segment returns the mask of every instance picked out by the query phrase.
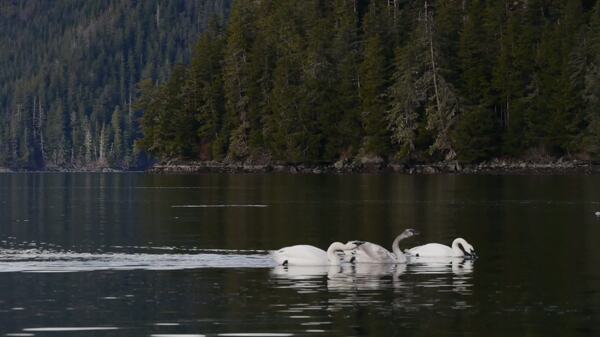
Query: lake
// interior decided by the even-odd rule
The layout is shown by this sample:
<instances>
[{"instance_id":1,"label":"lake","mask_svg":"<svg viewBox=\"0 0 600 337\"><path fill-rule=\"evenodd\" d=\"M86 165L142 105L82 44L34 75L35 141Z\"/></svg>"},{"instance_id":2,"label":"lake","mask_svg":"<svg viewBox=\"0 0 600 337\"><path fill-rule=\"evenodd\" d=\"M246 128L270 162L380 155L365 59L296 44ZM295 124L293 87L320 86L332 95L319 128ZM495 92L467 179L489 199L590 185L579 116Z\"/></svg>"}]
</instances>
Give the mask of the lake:
<instances>
[{"instance_id":1,"label":"lake","mask_svg":"<svg viewBox=\"0 0 600 337\"><path fill-rule=\"evenodd\" d=\"M421 176L393 175L224 175L158 175L138 173L95 174L91 173L0 173L0 336L442 336L599 336L600 332L600 221L593 213L600 210L600 176L556 175L443 175ZM275 267L266 251L300 243L326 248L332 241L367 240L389 248L394 237L406 228L415 228L422 234L402 242L403 249L433 241L448 244L456 237L463 237L476 247L479 257L476 261L454 260L447 263L410 263L406 265L364 265L329 267Z\"/></svg>"}]
</instances>

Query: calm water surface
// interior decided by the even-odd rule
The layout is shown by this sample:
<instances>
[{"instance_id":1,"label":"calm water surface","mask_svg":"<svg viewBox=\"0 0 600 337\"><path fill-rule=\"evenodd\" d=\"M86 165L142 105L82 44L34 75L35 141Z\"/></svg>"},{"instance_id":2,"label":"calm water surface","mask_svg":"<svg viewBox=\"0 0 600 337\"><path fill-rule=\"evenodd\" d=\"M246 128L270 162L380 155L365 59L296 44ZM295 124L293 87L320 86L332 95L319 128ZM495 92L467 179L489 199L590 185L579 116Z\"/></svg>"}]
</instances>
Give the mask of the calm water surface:
<instances>
[{"instance_id":1,"label":"calm water surface","mask_svg":"<svg viewBox=\"0 0 600 337\"><path fill-rule=\"evenodd\" d=\"M1 174L0 179L0 336L596 336L600 335L600 220L593 215L600 207L600 176L486 176L320 175L160 175L138 174ZM429 242L449 243L460 235L475 246L481 258L473 262L460 260L437 263L416 263L395 266L365 265L335 267L274 267L266 251L303 242L326 248L329 242L362 239L389 246L394 236L410 226L422 233L402 243L406 248Z\"/></svg>"}]
</instances>

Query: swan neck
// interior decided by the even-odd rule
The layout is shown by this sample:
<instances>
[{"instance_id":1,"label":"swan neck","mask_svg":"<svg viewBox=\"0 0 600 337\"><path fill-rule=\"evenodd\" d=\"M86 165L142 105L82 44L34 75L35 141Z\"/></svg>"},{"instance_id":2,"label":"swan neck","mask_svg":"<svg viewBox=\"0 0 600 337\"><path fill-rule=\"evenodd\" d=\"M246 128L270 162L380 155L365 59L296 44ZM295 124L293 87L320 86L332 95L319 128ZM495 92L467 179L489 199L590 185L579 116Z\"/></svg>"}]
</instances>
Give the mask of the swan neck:
<instances>
[{"instance_id":1,"label":"swan neck","mask_svg":"<svg viewBox=\"0 0 600 337\"><path fill-rule=\"evenodd\" d=\"M463 251L459 248L459 244L461 243L461 239L459 238L458 238L454 240L452 244L452 249L456 254L460 255L464 255Z\"/></svg>"},{"instance_id":2,"label":"swan neck","mask_svg":"<svg viewBox=\"0 0 600 337\"><path fill-rule=\"evenodd\" d=\"M395 257L399 259L403 254L399 247L399 242L405 237L401 234L394 239L394 240L392 244L392 252L397 256Z\"/></svg>"}]
</instances>

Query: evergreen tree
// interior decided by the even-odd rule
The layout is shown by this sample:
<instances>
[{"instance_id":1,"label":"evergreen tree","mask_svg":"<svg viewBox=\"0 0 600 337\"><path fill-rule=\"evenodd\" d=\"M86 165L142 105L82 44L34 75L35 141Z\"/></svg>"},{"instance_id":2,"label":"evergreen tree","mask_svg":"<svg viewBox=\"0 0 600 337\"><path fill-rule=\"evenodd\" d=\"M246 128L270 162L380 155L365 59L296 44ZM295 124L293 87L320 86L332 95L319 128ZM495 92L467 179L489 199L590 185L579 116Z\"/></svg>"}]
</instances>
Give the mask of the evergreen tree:
<instances>
[{"instance_id":1,"label":"evergreen tree","mask_svg":"<svg viewBox=\"0 0 600 337\"><path fill-rule=\"evenodd\" d=\"M111 125L112 137L111 141L112 147L110 155L110 159L112 163L118 166L118 162L123 159L123 125L121 109L117 106L113 112L111 120Z\"/></svg>"},{"instance_id":2,"label":"evergreen tree","mask_svg":"<svg viewBox=\"0 0 600 337\"><path fill-rule=\"evenodd\" d=\"M268 145L275 159L292 162L301 162L310 156L309 152L314 146L310 134L314 120L305 125L305 117L300 110L302 95L302 64L306 41L302 38L300 22L289 19L294 17L296 13L296 4L292 2L281 2L274 14L277 19L279 29L278 41L286 41L277 47L277 58L273 74L273 88L269 97L271 111L266 121L265 130Z\"/></svg>"},{"instance_id":3,"label":"evergreen tree","mask_svg":"<svg viewBox=\"0 0 600 337\"><path fill-rule=\"evenodd\" d=\"M186 92L186 96L189 100L187 108L192 110L198 125L197 134L201 146L200 158L204 160L213 158L222 159L225 154L228 137L227 133L222 130L223 124L223 118L225 114L221 62L223 55L223 39L217 22L213 21L212 25L207 32L203 34L195 48L194 55L189 70Z\"/></svg>"},{"instance_id":4,"label":"evergreen tree","mask_svg":"<svg viewBox=\"0 0 600 337\"><path fill-rule=\"evenodd\" d=\"M333 38L331 49L331 56L334 61L333 93L327 99L333 102L331 109L336 112L331 115L334 120L329 123L336 128L328 141L330 149L325 152L334 153L343 157L350 157L356 154L362 137L362 131L360 121L358 86L358 59L359 55L358 42L357 16L355 15L353 3L345 0L335 0L333 16L334 17Z\"/></svg>"},{"instance_id":5,"label":"evergreen tree","mask_svg":"<svg viewBox=\"0 0 600 337\"><path fill-rule=\"evenodd\" d=\"M430 90L428 101L425 108L427 119L427 129L434 134L434 142L430 148L431 153L438 151L450 158L454 157L454 151L451 144L450 135L451 130L457 111L457 98L455 94L453 86L445 78L442 66L443 62L443 56L440 52L440 47L436 43L435 37L437 32L433 16L433 5L427 0L424 1L424 11L421 25L424 25L423 34L420 38L419 43L423 43L428 47L427 64L427 70L425 73L425 79L429 82Z\"/></svg>"},{"instance_id":6,"label":"evergreen tree","mask_svg":"<svg viewBox=\"0 0 600 337\"><path fill-rule=\"evenodd\" d=\"M248 141L248 136L250 124L249 120L250 114L249 109L250 99L248 95L248 88L253 84L249 72L250 60L249 56L255 33L254 23L255 23L255 1L236 1L233 6L228 24L223 73L224 89L227 113L226 128L232 130L229 148L229 155L234 159L243 158L249 154Z\"/></svg>"},{"instance_id":7,"label":"evergreen tree","mask_svg":"<svg viewBox=\"0 0 600 337\"><path fill-rule=\"evenodd\" d=\"M586 30L586 39L588 43L585 46L587 50L585 50L586 60L584 79L584 85L582 94L585 105L585 120L587 124L583 137L581 147L596 161L600 160L600 2L597 2L591 13L589 23Z\"/></svg>"},{"instance_id":8,"label":"evergreen tree","mask_svg":"<svg viewBox=\"0 0 600 337\"><path fill-rule=\"evenodd\" d=\"M66 135L66 130L68 126L64 108L62 104L58 104L55 108L50 111L48 115L45 137L45 143L49 145L46 146L47 159L46 161L54 165L65 166L68 160L66 150L67 150Z\"/></svg>"},{"instance_id":9,"label":"evergreen tree","mask_svg":"<svg viewBox=\"0 0 600 337\"><path fill-rule=\"evenodd\" d=\"M426 90L424 86L423 75L425 71L425 65L422 61L426 58L426 51L422 45L409 42L405 47L398 49L396 53L395 70L393 78L393 82L389 89L390 104L387 112L389 123L389 127L392 132L391 136L393 141L400 145L400 150L396 155L396 159L408 159L417 148L417 141L419 129L423 130L423 123L424 113L423 106L426 99Z\"/></svg>"},{"instance_id":10,"label":"evergreen tree","mask_svg":"<svg viewBox=\"0 0 600 337\"><path fill-rule=\"evenodd\" d=\"M159 113L161 108L159 94L162 92L153 83L150 79L142 80L138 85L139 98L134 107L145 112L140 120L140 125L143 131L143 138L136 141L136 147L141 150L146 151L152 154L160 155L158 142L160 141L158 129Z\"/></svg>"},{"instance_id":11,"label":"evergreen tree","mask_svg":"<svg viewBox=\"0 0 600 337\"><path fill-rule=\"evenodd\" d=\"M462 162L467 163L476 162L489 159L497 153L498 142L497 125L497 121L492 113L488 110L481 106L477 106L464 111L461 115L453 134L454 146L457 152L457 159Z\"/></svg>"},{"instance_id":12,"label":"evergreen tree","mask_svg":"<svg viewBox=\"0 0 600 337\"><path fill-rule=\"evenodd\" d=\"M270 93L273 88L273 71L275 67L277 47L279 43L278 36L278 24L275 23L276 18L274 13L278 6L277 4L270 1L260 2L257 12L262 14L256 20L257 32L250 53L250 59L251 61L249 70L253 83L248 89L249 102L251 114L249 116L249 131L248 142L251 149L251 156L260 160L269 156L267 148L267 140L269 136L265 131L265 122L269 119L270 111Z\"/></svg>"},{"instance_id":13,"label":"evergreen tree","mask_svg":"<svg viewBox=\"0 0 600 337\"><path fill-rule=\"evenodd\" d=\"M337 84L333 82L335 73L334 61L331 54L331 42L333 38L328 16L331 9L327 3L319 0L305 1L306 10L306 21L303 25L307 26L305 39L307 44L304 52L302 70L303 68L301 89L300 112L303 122L307 127L305 136L307 145L305 151L306 161L335 161L340 153L336 140L339 136L336 124L340 117L336 110L336 103L330 98L335 96L335 88Z\"/></svg>"},{"instance_id":14,"label":"evergreen tree","mask_svg":"<svg viewBox=\"0 0 600 337\"><path fill-rule=\"evenodd\" d=\"M462 103L461 107L462 113L458 118L457 126L454 132L454 147L458 154L458 159L464 162L478 161L487 159L496 153L498 144L498 131L495 114L491 107L493 103L490 91L490 70L485 62L481 62L487 57L485 49L491 44L485 42L484 15L483 4L477 0L470 2L466 15L463 28L460 34L460 40L458 53L460 64L460 82Z\"/></svg>"},{"instance_id":15,"label":"evergreen tree","mask_svg":"<svg viewBox=\"0 0 600 337\"><path fill-rule=\"evenodd\" d=\"M531 52L531 46L536 44L534 29L517 13L511 13L507 19L505 33L501 41L501 48L493 73L492 87L498 92L502 102L499 108L502 117L501 121L505 128L503 146L504 152L510 155L517 155L534 144L535 140L530 131L529 115L531 114L532 102L538 93L533 79L535 72L534 53Z\"/></svg>"},{"instance_id":16,"label":"evergreen tree","mask_svg":"<svg viewBox=\"0 0 600 337\"><path fill-rule=\"evenodd\" d=\"M363 58L360 68L360 94L362 113L362 122L364 130L364 137L362 151L365 155L386 156L389 149L389 138L386 126L385 114L386 106L385 88L387 87L387 75L388 61L385 56L384 47L385 35L378 25L387 12L381 8L377 1L371 3L368 14L364 19L364 32L365 38L363 50Z\"/></svg>"},{"instance_id":17,"label":"evergreen tree","mask_svg":"<svg viewBox=\"0 0 600 337\"><path fill-rule=\"evenodd\" d=\"M457 99L452 85L444 78L442 65L447 63L442 60L436 38L436 34L431 3L424 0L422 8L417 9L417 21L410 39L406 46L398 52L396 60L396 72L394 76L394 82L390 88L392 100L388 113L388 118L391 122L390 127L393 131L392 138L402 146L398 157L402 158L414 151L418 137L422 146L427 146L430 154L440 152L451 157L455 154L452 149L450 137L451 130L457 110Z\"/></svg>"}]
</instances>

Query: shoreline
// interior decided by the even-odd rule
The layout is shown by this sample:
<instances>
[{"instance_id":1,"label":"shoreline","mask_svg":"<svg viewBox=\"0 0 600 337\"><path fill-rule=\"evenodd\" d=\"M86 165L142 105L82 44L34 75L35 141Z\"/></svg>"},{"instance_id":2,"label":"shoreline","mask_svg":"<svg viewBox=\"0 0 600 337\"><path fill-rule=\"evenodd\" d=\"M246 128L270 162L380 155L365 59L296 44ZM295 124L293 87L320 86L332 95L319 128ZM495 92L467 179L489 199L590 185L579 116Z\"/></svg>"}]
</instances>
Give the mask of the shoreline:
<instances>
[{"instance_id":1,"label":"shoreline","mask_svg":"<svg viewBox=\"0 0 600 337\"><path fill-rule=\"evenodd\" d=\"M422 164L402 164L379 162L372 162L360 163L348 161L341 161L331 164L252 164L241 162L198 161L175 161L156 163L146 169L119 169L103 167L99 168L90 167L82 168L59 168L55 167L38 170L0 168L0 173L112 173L135 172L170 174L230 173L249 174L271 173L292 174L394 174L421 175L449 174L466 175L489 174L517 174L532 175L555 174L595 174L600 173L600 166L587 161L579 160L532 161L518 160L503 160L495 159L491 161L474 164L461 164L455 161L451 161Z\"/></svg>"},{"instance_id":2,"label":"shoreline","mask_svg":"<svg viewBox=\"0 0 600 337\"><path fill-rule=\"evenodd\" d=\"M533 174L567 174L571 173L588 174L600 173L600 165L595 165L588 161L574 160L561 160L544 162L496 160L475 164L461 164L455 161L411 165L377 162L363 163L349 162L337 162L333 164L310 165L306 164L264 164L260 165L237 162L232 163L209 161L190 161L158 163L149 168L145 172L170 174L175 173L277 173L300 174L383 174L390 173L415 175L454 174Z\"/></svg>"}]
</instances>

